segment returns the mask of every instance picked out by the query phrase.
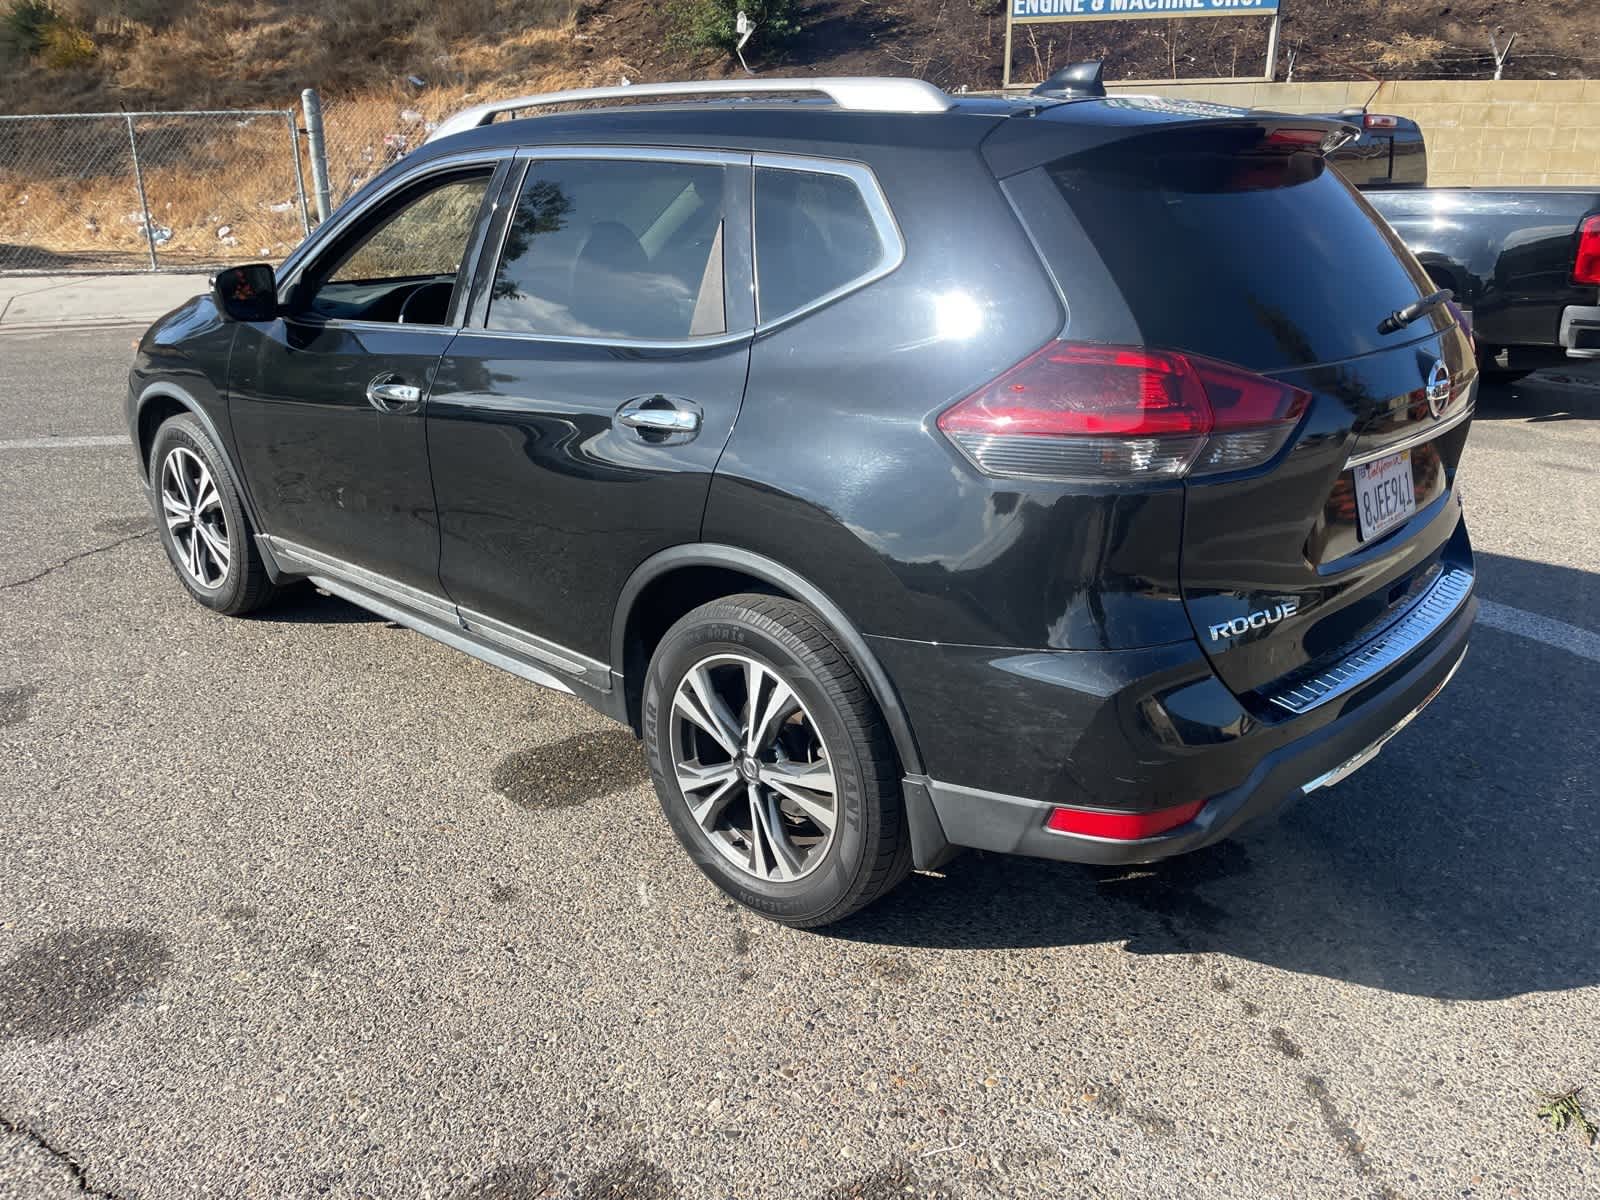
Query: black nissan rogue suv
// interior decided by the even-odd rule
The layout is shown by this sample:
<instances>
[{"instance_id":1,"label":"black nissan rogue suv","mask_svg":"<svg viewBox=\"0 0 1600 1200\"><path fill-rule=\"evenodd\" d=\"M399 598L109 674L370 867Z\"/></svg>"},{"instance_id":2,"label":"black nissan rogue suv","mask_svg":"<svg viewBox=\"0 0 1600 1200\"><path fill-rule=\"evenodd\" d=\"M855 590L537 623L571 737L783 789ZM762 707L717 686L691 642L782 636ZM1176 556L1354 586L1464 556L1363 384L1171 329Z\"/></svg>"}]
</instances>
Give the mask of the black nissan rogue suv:
<instances>
[{"instance_id":1,"label":"black nissan rogue suv","mask_svg":"<svg viewBox=\"0 0 1600 1200\"><path fill-rule=\"evenodd\" d=\"M168 556L188 592L215 611L244 614L300 579L605 712L641 735L665 816L697 865L733 897L770 918L813 927L841 918L961 846L1110 865L1147 861L1200 847L1360 766L1443 687L1463 657L1474 612L1473 559L1453 482L1475 400L1474 352L1454 307L1325 157L1354 131L1337 122L1156 99L955 98L917 80L844 79L643 86L525 98L457 114L421 149L373 179L279 267L235 267L144 335L132 373L127 415Z\"/></svg>"}]
</instances>

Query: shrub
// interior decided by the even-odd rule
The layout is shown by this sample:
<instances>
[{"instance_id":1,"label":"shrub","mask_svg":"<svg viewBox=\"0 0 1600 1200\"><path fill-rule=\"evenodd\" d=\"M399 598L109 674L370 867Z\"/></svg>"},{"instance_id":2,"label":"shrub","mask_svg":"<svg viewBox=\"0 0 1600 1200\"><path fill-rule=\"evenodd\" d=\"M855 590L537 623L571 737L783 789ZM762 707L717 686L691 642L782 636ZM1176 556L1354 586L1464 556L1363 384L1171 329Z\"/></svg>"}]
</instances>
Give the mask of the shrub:
<instances>
[{"instance_id":1,"label":"shrub","mask_svg":"<svg viewBox=\"0 0 1600 1200\"><path fill-rule=\"evenodd\" d=\"M45 45L46 31L60 19L52 4L45 0L13 0L0 19L0 39L12 53L23 56L39 54Z\"/></svg>"},{"instance_id":2,"label":"shrub","mask_svg":"<svg viewBox=\"0 0 1600 1200\"><path fill-rule=\"evenodd\" d=\"M40 57L46 66L53 69L67 69L81 65L94 57L95 49L93 41L85 31L67 21L57 20L46 26L43 35Z\"/></svg>"},{"instance_id":3,"label":"shrub","mask_svg":"<svg viewBox=\"0 0 1600 1200\"><path fill-rule=\"evenodd\" d=\"M737 45L736 14L742 9L755 27L750 46L771 51L800 32L796 0L670 0L667 9L671 43L679 48L700 49L718 49L732 53Z\"/></svg>"},{"instance_id":4,"label":"shrub","mask_svg":"<svg viewBox=\"0 0 1600 1200\"><path fill-rule=\"evenodd\" d=\"M94 56L94 44L88 33L48 0L13 0L0 19L0 46L10 58L37 57L47 66L56 70L79 66Z\"/></svg>"}]
</instances>

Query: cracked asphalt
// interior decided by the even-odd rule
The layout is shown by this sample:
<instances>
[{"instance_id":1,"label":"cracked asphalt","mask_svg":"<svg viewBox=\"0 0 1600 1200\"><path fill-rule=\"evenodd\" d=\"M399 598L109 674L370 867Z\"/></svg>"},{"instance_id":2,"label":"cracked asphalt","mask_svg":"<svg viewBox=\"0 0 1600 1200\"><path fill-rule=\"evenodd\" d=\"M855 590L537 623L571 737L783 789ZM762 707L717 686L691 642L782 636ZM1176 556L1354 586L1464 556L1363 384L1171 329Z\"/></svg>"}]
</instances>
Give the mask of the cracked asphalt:
<instances>
[{"instance_id":1,"label":"cracked asphalt","mask_svg":"<svg viewBox=\"0 0 1600 1200\"><path fill-rule=\"evenodd\" d=\"M590 711L307 589L254 620L222 619L189 602L163 560L125 448L4 448L4 441L117 433L131 329L0 335L0 1084L0 1198L438 1197L444 1200L979 1197L1575 1197L1600 1195L1600 1152L1535 1120L1534 1095L1579 1086L1600 1112L1600 822L1596 822L1600 663L1568 647L1485 625L1453 686L1367 769L1242 840L1153 868L1121 873L971 853L832 931L796 933L734 910L687 864L657 810L637 744ZM1486 598L1590 632L1600 631L1600 369L1585 367L1485 391L1462 476Z\"/></svg>"}]
</instances>

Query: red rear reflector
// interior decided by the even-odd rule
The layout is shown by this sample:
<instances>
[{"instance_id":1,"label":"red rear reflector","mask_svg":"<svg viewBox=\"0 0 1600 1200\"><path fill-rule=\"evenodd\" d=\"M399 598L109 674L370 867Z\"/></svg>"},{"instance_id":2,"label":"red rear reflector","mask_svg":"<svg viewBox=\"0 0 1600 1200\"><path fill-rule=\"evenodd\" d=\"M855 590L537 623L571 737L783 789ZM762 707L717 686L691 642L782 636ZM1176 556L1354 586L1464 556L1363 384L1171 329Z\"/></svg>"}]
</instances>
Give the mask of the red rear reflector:
<instances>
[{"instance_id":1,"label":"red rear reflector","mask_svg":"<svg viewBox=\"0 0 1600 1200\"><path fill-rule=\"evenodd\" d=\"M1600 285L1600 213L1585 218L1579 228L1579 238L1572 279L1576 284Z\"/></svg>"},{"instance_id":2,"label":"red rear reflector","mask_svg":"<svg viewBox=\"0 0 1600 1200\"><path fill-rule=\"evenodd\" d=\"M1375 114L1368 114L1364 115L1363 124L1366 129L1394 129L1398 127L1399 118L1393 115Z\"/></svg>"},{"instance_id":3,"label":"red rear reflector","mask_svg":"<svg viewBox=\"0 0 1600 1200\"><path fill-rule=\"evenodd\" d=\"M1167 350L1054 341L938 416L937 426L981 469L990 475L1054 479L1109 480L1182 475L1190 471L1238 470L1267 461L1280 450L1310 404L1307 393L1230 365Z\"/></svg>"},{"instance_id":4,"label":"red rear reflector","mask_svg":"<svg viewBox=\"0 0 1600 1200\"><path fill-rule=\"evenodd\" d=\"M1190 821L1201 811L1205 802L1201 800L1173 807L1142 813L1111 812L1064 807L1052 808L1045 826L1055 832L1119 840L1136 840L1157 835Z\"/></svg>"}]
</instances>

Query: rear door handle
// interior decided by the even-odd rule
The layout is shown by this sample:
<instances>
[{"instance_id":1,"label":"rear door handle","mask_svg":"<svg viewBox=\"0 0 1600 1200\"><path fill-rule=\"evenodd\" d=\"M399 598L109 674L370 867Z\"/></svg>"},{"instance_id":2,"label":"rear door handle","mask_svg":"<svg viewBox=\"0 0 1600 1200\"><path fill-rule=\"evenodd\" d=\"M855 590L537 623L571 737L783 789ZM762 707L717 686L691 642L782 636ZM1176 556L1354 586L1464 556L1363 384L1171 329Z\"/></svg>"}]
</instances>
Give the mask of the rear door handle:
<instances>
[{"instance_id":1,"label":"rear door handle","mask_svg":"<svg viewBox=\"0 0 1600 1200\"><path fill-rule=\"evenodd\" d=\"M422 393L419 387L405 383L399 375L388 373L375 377L367 386L365 395L373 407L382 412L400 414L415 412L420 406Z\"/></svg>"},{"instance_id":2,"label":"rear door handle","mask_svg":"<svg viewBox=\"0 0 1600 1200\"><path fill-rule=\"evenodd\" d=\"M652 442L685 441L697 434L701 426L701 415L698 407L686 399L658 394L631 398L617 410L616 418L619 423L636 431L647 440Z\"/></svg>"}]
</instances>

